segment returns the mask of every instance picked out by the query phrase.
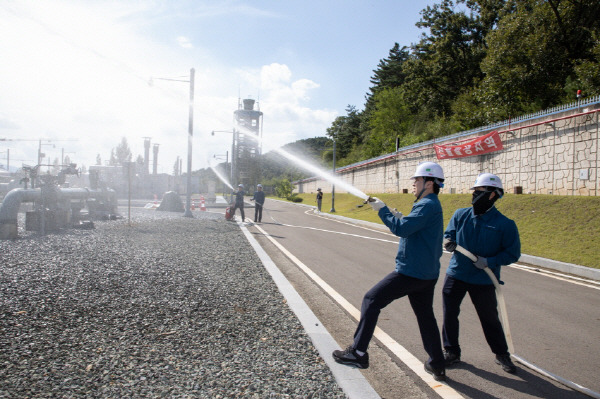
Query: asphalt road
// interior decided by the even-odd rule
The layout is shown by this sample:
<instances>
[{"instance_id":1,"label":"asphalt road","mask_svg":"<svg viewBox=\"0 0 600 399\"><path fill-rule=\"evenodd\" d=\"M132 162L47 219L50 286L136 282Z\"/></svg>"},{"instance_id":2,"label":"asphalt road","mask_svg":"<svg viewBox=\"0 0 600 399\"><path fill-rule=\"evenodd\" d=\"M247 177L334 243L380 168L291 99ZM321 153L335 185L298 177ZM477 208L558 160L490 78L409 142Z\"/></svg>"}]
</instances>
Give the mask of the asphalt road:
<instances>
[{"instance_id":1,"label":"asphalt road","mask_svg":"<svg viewBox=\"0 0 600 399\"><path fill-rule=\"evenodd\" d=\"M503 288L516 354L538 367L600 393L600 291L598 286L553 277L544 273L528 271L511 266L503 269L502 280L506 283ZM278 201L267 200L262 223L257 225L315 273L355 307L359 309L364 293L388 273L393 271L398 238L389 233L316 215L312 208ZM506 374L494 361L494 357L485 341L481 327L470 300L466 297L460 310L462 363L447 371L450 386L465 398L584 398L588 397L544 377L517 363L518 371L516 375ZM299 277L288 258L265 238L256 226L248 226L277 264L286 264L286 276L299 280L293 283L311 307L320 308L316 313L340 345L344 347L352 342L352 334L356 323L325 293L299 281L307 277ZM393 303L382 311L378 326L422 362L426 360L415 318L407 299L403 298ZM391 381L396 379L396 373L410 377L425 397L436 397L436 393L427 386L394 355L381 344L374 341L369 350L370 354L378 351L390 357L393 365L380 373L365 371L370 382L383 397L418 397L414 392L408 395L403 387L395 388ZM442 258L442 269L437 287L434 306L440 330L442 318L441 287L450 256L446 252ZM372 369L378 368L373 363L383 357L372 355ZM247 208L246 216L254 216L253 208Z\"/></svg>"}]
</instances>

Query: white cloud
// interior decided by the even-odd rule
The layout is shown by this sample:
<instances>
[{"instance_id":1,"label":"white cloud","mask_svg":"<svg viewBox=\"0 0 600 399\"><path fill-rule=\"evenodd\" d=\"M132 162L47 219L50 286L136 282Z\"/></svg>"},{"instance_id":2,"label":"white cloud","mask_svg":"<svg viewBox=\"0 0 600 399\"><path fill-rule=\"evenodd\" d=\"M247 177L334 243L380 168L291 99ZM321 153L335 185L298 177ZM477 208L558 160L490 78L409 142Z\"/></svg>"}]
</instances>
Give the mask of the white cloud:
<instances>
[{"instance_id":1,"label":"white cloud","mask_svg":"<svg viewBox=\"0 0 600 399\"><path fill-rule=\"evenodd\" d=\"M189 38L182 36L180 36L176 39L179 45L180 46L184 48L193 48L193 46Z\"/></svg>"},{"instance_id":2,"label":"white cloud","mask_svg":"<svg viewBox=\"0 0 600 399\"><path fill-rule=\"evenodd\" d=\"M264 66L261 69L260 75L261 79L261 88L266 90L273 89L277 89L282 87L288 83L291 79L292 74L288 66L276 63L272 63L272 64Z\"/></svg>"}]
</instances>

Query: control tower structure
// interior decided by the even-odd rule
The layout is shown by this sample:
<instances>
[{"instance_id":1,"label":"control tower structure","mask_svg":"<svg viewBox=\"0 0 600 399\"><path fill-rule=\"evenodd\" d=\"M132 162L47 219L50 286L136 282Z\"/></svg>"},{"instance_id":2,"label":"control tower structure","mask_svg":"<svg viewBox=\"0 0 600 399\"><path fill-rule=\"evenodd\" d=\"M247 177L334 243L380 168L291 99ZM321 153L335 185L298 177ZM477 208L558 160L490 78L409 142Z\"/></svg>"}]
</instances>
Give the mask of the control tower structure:
<instances>
[{"instance_id":1,"label":"control tower structure","mask_svg":"<svg viewBox=\"0 0 600 399\"><path fill-rule=\"evenodd\" d=\"M232 150L232 160L236 170L238 178L238 183L244 184L247 190L252 185L258 184L260 177L260 157L262 150L262 128L263 114L259 109L259 104L253 99L244 99L238 102L238 110L234 111L234 147Z\"/></svg>"}]
</instances>

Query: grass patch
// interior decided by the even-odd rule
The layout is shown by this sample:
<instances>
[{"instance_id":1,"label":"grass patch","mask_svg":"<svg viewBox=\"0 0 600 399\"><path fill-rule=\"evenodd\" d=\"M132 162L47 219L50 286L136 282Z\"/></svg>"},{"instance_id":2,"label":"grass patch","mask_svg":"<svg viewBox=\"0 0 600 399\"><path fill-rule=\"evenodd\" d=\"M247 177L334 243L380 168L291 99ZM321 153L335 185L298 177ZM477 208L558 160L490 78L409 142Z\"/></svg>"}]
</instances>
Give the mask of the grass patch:
<instances>
[{"instance_id":1,"label":"grass patch","mask_svg":"<svg viewBox=\"0 0 600 399\"><path fill-rule=\"evenodd\" d=\"M540 195L521 195L507 194L495 204L501 212L516 222L520 235L522 247L522 253L600 269L600 260L598 243L600 242L600 197ZM335 214L365 221L382 223L376 213L367 205L359 207L363 203L361 199L349 194L335 193ZM456 209L470 206L471 194L441 194L440 199L444 213L445 227ZM414 194L374 194L392 208L396 208L406 215L410 212L414 199ZM316 194L296 194L303 199L304 204L316 206ZM331 208L331 194L324 193L322 211L328 214Z\"/></svg>"}]
</instances>

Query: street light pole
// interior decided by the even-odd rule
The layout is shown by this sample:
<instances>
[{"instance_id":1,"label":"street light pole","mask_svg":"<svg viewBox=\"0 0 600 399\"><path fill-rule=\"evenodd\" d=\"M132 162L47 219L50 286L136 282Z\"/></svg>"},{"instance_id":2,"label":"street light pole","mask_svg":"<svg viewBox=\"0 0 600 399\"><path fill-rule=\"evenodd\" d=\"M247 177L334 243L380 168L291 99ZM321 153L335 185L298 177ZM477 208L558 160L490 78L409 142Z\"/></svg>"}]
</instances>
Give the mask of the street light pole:
<instances>
[{"instance_id":1,"label":"street light pole","mask_svg":"<svg viewBox=\"0 0 600 399\"><path fill-rule=\"evenodd\" d=\"M336 164L336 141L334 136L333 138L333 176L335 176ZM331 213L336 213L334 205L335 199L335 185L336 184L332 183L332 206L330 212Z\"/></svg>"},{"instance_id":2,"label":"street light pole","mask_svg":"<svg viewBox=\"0 0 600 399\"><path fill-rule=\"evenodd\" d=\"M188 128L188 151L187 168L186 191L186 208L183 216L193 218L193 215L191 211L191 180L192 158L193 121L193 114L194 92L194 83L195 69L191 67L189 81L188 80L165 78L150 78L148 82L150 86L154 85L153 80L155 79L159 80L174 81L190 83L189 119Z\"/></svg>"},{"instance_id":3,"label":"street light pole","mask_svg":"<svg viewBox=\"0 0 600 399\"><path fill-rule=\"evenodd\" d=\"M190 71L190 91L189 112L188 135L188 157L187 161L186 202L186 209L183 217L189 217L193 218L193 215L191 211L191 181L192 159L192 150L193 128L193 114L194 92L194 82L195 70L193 67Z\"/></svg>"}]
</instances>

